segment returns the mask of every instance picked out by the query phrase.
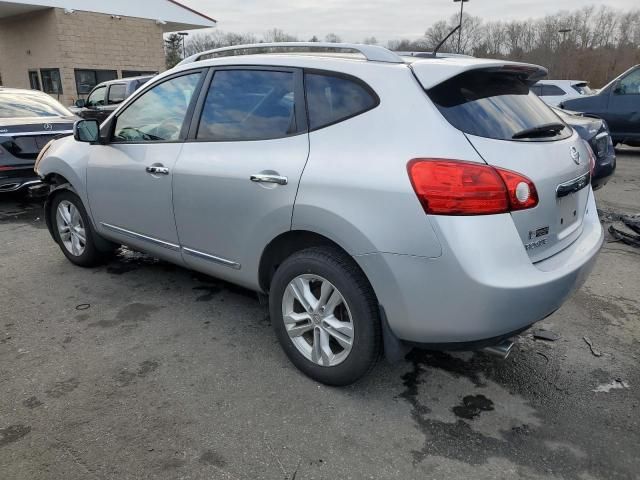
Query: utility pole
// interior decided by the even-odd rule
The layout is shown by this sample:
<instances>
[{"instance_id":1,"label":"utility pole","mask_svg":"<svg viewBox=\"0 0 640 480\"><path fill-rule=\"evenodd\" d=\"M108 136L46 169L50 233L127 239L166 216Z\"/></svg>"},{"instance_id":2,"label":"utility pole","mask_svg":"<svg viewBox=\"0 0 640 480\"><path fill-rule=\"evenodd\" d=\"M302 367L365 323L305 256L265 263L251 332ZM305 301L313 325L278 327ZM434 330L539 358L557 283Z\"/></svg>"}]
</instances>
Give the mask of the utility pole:
<instances>
[{"instance_id":1,"label":"utility pole","mask_svg":"<svg viewBox=\"0 0 640 480\"><path fill-rule=\"evenodd\" d=\"M463 11L464 3L470 1L468 0L453 0L455 4L457 2L461 3L460 13L459 26L460 26L458 34L458 42L457 53L460 54L461 52L461 37L462 31Z\"/></svg>"},{"instance_id":2,"label":"utility pole","mask_svg":"<svg viewBox=\"0 0 640 480\"><path fill-rule=\"evenodd\" d=\"M182 38L183 55L183 59L187 58L186 57L185 41L185 37L189 35L189 33L187 32L178 32L178 36L179 34Z\"/></svg>"}]
</instances>

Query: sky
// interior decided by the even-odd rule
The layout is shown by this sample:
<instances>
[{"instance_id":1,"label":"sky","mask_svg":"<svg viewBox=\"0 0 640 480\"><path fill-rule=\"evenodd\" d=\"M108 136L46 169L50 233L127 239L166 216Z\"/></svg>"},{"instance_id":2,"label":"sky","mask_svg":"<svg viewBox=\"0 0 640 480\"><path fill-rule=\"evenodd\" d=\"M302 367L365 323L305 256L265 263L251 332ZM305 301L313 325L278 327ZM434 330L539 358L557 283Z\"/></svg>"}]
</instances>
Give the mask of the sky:
<instances>
[{"instance_id":1,"label":"sky","mask_svg":"<svg viewBox=\"0 0 640 480\"><path fill-rule=\"evenodd\" d=\"M218 29L226 32L251 33L259 35L272 28L279 28L304 40L316 35L322 40L327 33L336 33L345 42L357 42L374 35L381 44L389 40L403 38L418 39L431 24L459 12L460 3L455 3L451 0L179 0L184 4L218 20ZM562 9L567 10L577 9L590 4L598 7L605 4L610 7L627 10L640 7L638 0L604 0L590 2L586 0L534 0L470 0L464 6L467 13L488 20L501 20L524 19L552 14Z\"/></svg>"}]
</instances>

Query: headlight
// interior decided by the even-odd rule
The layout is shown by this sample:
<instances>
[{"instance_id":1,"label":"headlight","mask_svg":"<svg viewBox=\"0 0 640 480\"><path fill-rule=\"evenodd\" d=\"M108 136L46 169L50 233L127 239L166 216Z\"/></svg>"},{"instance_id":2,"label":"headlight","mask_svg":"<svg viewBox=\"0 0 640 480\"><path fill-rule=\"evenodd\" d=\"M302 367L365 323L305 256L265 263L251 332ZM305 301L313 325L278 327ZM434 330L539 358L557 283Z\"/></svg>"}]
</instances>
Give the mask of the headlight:
<instances>
[{"instance_id":1,"label":"headlight","mask_svg":"<svg viewBox=\"0 0 640 480\"><path fill-rule=\"evenodd\" d=\"M44 157L47 151L51 146L55 139L53 139L48 142L41 150L37 157L34 167L34 171L39 175L38 168L41 161Z\"/></svg>"},{"instance_id":2,"label":"headlight","mask_svg":"<svg viewBox=\"0 0 640 480\"><path fill-rule=\"evenodd\" d=\"M596 136L595 143L595 152L598 157L602 157L607 155L609 151L610 137L607 132L602 132Z\"/></svg>"}]
</instances>

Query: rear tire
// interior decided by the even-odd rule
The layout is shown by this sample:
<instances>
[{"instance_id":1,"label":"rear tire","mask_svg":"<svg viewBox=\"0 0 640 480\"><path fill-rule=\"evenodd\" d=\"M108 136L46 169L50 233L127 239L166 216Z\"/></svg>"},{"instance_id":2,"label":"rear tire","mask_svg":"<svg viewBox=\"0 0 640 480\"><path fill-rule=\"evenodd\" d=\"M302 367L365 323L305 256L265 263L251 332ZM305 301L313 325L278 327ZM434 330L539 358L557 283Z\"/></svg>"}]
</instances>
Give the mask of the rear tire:
<instances>
[{"instance_id":1,"label":"rear tire","mask_svg":"<svg viewBox=\"0 0 640 480\"><path fill-rule=\"evenodd\" d=\"M293 364L309 377L327 385L342 386L352 384L370 371L379 359L382 347L381 325L376 297L368 281L353 259L337 249L328 247L314 247L295 253L284 261L276 271L272 280L269 298L271 320L277 337L283 349Z\"/></svg>"},{"instance_id":2,"label":"rear tire","mask_svg":"<svg viewBox=\"0 0 640 480\"><path fill-rule=\"evenodd\" d=\"M69 190L56 195L51 202L50 216L52 223L54 237L67 259L76 265L83 267L94 267L105 263L111 255L112 251L102 251L97 248L95 240L96 236L89 218L80 198Z\"/></svg>"}]
</instances>

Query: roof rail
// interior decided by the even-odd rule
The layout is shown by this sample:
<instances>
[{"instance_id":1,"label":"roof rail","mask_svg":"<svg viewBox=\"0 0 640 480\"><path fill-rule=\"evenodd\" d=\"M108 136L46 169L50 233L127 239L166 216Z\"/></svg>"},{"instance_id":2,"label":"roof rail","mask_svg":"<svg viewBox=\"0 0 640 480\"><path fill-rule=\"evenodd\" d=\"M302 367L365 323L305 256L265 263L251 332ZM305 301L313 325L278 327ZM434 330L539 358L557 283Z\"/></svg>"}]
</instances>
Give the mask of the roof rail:
<instances>
[{"instance_id":1,"label":"roof rail","mask_svg":"<svg viewBox=\"0 0 640 480\"><path fill-rule=\"evenodd\" d=\"M276 53L308 53L312 54L316 53L320 54L333 52L338 53L357 53L362 55L369 61L373 61L389 63L404 63L403 59L395 53L381 46L372 45L341 43L313 42L278 42L276 43L264 43L230 46L201 52L186 58L177 65L182 65L192 63L201 60L205 57L216 58L214 57L249 55L255 54Z\"/></svg>"}]
</instances>

